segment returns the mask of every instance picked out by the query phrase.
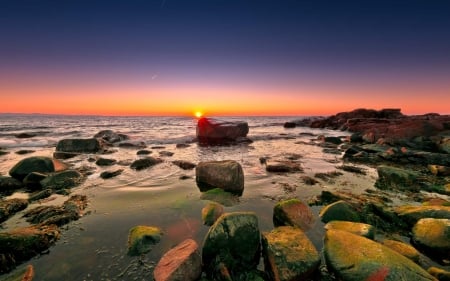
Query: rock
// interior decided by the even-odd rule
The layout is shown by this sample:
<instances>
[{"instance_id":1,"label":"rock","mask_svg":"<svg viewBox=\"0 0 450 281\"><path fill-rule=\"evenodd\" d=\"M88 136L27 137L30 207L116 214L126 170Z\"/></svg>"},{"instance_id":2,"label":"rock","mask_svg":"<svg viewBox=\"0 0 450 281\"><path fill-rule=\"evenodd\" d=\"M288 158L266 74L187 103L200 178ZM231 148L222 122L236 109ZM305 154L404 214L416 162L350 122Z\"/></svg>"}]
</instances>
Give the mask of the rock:
<instances>
[{"instance_id":1,"label":"rock","mask_svg":"<svg viewBox=\"0 0 450 281\"><path fill-rule=\"evenodd\" d=\"M174 155L174 153L169 151L159 151L159 155L165 157L170 157Z\"/></svg>"},{"instance_id":2,"label":"rock","mask_svg":"<svg viewBox=\"0 0 450 281\"><path fill-rule=\"evenodd\" d=\"M444 137L446 138L441 138L443 139L439 142L438 147L440 151L445 153L450 154L450 137Z\"/></svg>"},{"instance_id":3,"label":"rock","mask_svg":"<svg viewBox=\"0 0 450 281\"><path fill-rule=\"evenodd\" d=\"M83 215L83 211L87 206L87 197L83 195L76 195L72 196L60 206L39 206L27 211L23 216L27 218L27 221L33 224L48 225L53 225L61 226L75 220L77 220Z\"/></svg>"},{"instance_id":4,"label":"rock","mask_svg":"<svg viewBox=\"0 0 450 281\"><path fill-rule=\"evenodd\" d=\"M331 229L326 232L324 240L324 255L328 268L333 271L340 280L352 281L369 280L382 280L386 281L409 280L421 281L424 280L437 280L419 266L407 258L392 250L384 246L369 239L344 231Z\"/></svg>"},{"instance_id":5,"label":"rock","mask_svg":"<svg viewBox=\"0 0 450 281\"><path fill-rule=\"evenodd\" d=\"M135 141L133 142L130 141L126 142L121 142L117 145L122 148L137 149L143 149L147 147L147 145L143 142L139 141Z\"/></svg>"},{"instance_id":6,"label":"rock","mask_svg":"<svg viewBox=\"0 0 450 281\"><path fill-rule=\"evenodd\" d=\"M6 232L0 232L0 243L1 247L0 256L0 273L4 273L13 269L16 265L33 257L48 249L59 237L60 233L56 225L52 225L46 226L42 225L37 226L32 226L16 229Z\"/></svg>"},{"instance_id":7,"label":"rock","mask_svg":"<svg viewBox=\"0 0 450 281\"><path fill-rule=\"evenodd\" d=\"M150 226L136 226L131 228L129 232L128 241L128 255L135 256L149 252L152 248L153 245L157 243L161 240L162 232L158 227Z\"/></svg>"},{"instance_id":8,"label":"rock","mask_svg":"<svg viewBox=\"0 0 450 281\"><path fill-rule=\"evenodd\" d=\"M0 200L0 223L4 222L5 221L12 216L18 212L25 209L28 205L28 201L25 199L19 199L15 198L15 199L4 200Z\"/></svg>"},{"instance_id":9,"label":"rock","mask_svg":"<svg viewBox=\"0 0 450 281\"><path fill-rule=\"evenodd\" d=\"M344 221L359 222L360 220L358 213L356 212L350 204L345 202L341 200L326 206L321 210L319 215L322 221L325 223L336 220L340 221Z\"/></svg>"},{"instance_id":10,"label":"rock","mask_svg":"<svg viewBox=\"0 0 450 281\"><path fill-rule=\"evenodd\" d=\"M201 257L198 251L198 245L193 239L187 239L164 254L157 264L154 270L154 277L155 281L194 281L199 279L202 269Z\"/></svg>"},{"instance_id":11,"label":"rock","mask_svg":"<svg viewBox=\"0 0 450 281\"><path fill-rule=\"evenodd\" d=\"M424 250L435 255L441 259L450 259L450 219L443 219L425 218L419 220L414 226L412 230L412 239L415 245Z\"/></svg>"},{"instance_id":12,"label":"rock","mask_svg":"<svg viewBox=\"0 0 450 281\"><path fill-rule=\"evenodd\" d=\"M55 151L53 154L53 157L56 159L69 159L77 156L81 154L80 153L70 152Z\"/></svg>"},{"instance_id":13,"label":"rock","mask_svg":"<svg viewBox=\"0 0 450 281\"><path fill-rule=\"evenodd\" d=\"M182 169L186 170L190 170L196 167L196 164L192 163L188 161L180 160L176 160L171 162Z\"/></svg>"},{"instance_id":14,"label":"rock","mask_svg":"<svg viewBox=\"0 0 450 281\"><path fill-rule=\"evenodd\" d=\"M296 123L292 122L285 122L283 126L285 128L294 128L296 127Z\"/></svg>"},{"instance_id":15,"label":"rock","mask_svg":"<svg viewBox=\"0 0 450 281\"><path fill-rule=\"evenodd\" d=\"M364 175L366 175L366 170L363 168L355 166L349 165L343 165L336 168L341 169L348 172Z\"/></svg>"},{"instance_id":16,"label":"rock","mask_svg":"<svg viewBox=\"0 0 450 281\"><path fill-rule=\"evenodd\" d=\"M204 224L210 226L223 214L224 210L223 206L222 205L217 203L211 202L206 205L202 210L202 220Z\"/></svg>"},{"instance_id":17,"label":"rock","mask_svg":"<svg viewBox=\"0 0 450 281\"><path fill-rule=\"evenodd\" d=\"M115 177L121 174L125 170L121 169L117 169L119 170L111 171L105 171L100 174L100 177L103 179L107 179Z\"/></svg>"},{"instance_id":18,"label":"rock","mask_svg":"<svg viewBox=\"0 0 450 281\"><path fill-rule=\"evenodd\" d=\"M432 205L430 206L400 206L395 208L394 210L397 215L407 223L412 226L419 220L423 218L449 219L450 219L450 206L440 206Z\"/></svg>"},{"instance_id":19,"label":"rock","mask_svg":"<svg viewBox=\"0 0 450 281\"><path fill-rule=\"evenodd\" d=\"M198 140L200 144L211 145L224 144L234 143L237 139L246 137L249 131L249 128L247 122L238 121L230 122L209 118L204 117L199 119L197 124L196 131L196 135Z\"/></svg>"},{"instance_id":20,"label":"rock","mask_svg":"<svg viewBox=\"0 0 450 281\"><path fill-rule=\"evenodd\" d=\"M109 166L113 165L117 163L117 160L114 159L100 158L96 160L95 164L99 166Z\"/></svg>"},{"instance_id":21,"label":"rock","mask_svg":"<svg viewBox=\"0 0 450 281\"><path fill-rule=\"evenodd\" d=\"M176 143L176 148L179 149L190 147L190 144L184 143L178 143L177 145Z\"/></svg>"},{"instance_id":22,"label":"rock","mask_svg":"<svg viewBox=\"0 0 450 281\"><path fill-rule=\"evenodd\" d=\"M63 139L58 142L56 147L56 151L62 152L79 153L97 153L102 152L106 150L106 144L99 138L91 138L87 139Z\"/></svg>"},{"instance_id":23,"label":"rock","mask_svg":"<svg viewBox=\"0 0 450 281\"><path fill-rule=\"evenodd\" d=\"M238 203L239 202L238 195L233 194L229 192L227 192L222 189L218 188L214 188L202 193L200 197L200 199L205 200L209 200L214 201L221 204L225 206L232 206Z\"/></svg>"},{"instance_id":24,"label":"rock","mask_svg":"<svg viewBox=\"0 0 450 281\"><path fill-rule=\"evenodd\" d=\"M329 143L335 144L338 145L342 143L343 142L340 137L336 137L328 136L329 137L324 137L324 142Z\"/></svg>"},{"instance_id":25,"label":"rock","mask_svg":"<svg viewBox=\"0 0 450 281\"><path fill-rule=\"evenodd\" d=\"M150 157L151 156L136 160L130 165L131 169L137 170L137 171L145 169L160 163L162 163L162 160L158 158Z\"/></svg>"},{"instance_id":26,"label":"rock","mask_svg":"<svg viewBox=\"0 0 450 281\"><path fill-rule=\"evenodd\" d=\"M50 197L53 193L53 190L49 189L44 189L46 190L38 191L37 191L31 194L30 195L28 199L29 202L31 202L39 200Z\"/></svg>"},{"instance_id":27,"label":"rock","mask_svg":"<svg viewBox=\"0 0 450 281\"><path fill-rule=\"evenodd\" d=\"M419 175L417 172L411 171L389 166L381 165L377 167L378 177L375 186L380 189L394 189L404 191L409 191L416 192L420 191L420 187L418 183L417 179Z\"/></svg>"},{"instance_id":28,"label":"rock","mask_svg":"<svg viewBox=\"0 0 450 281\"><path fill-rule=\"evenodd\" d=\"M416 263L418 263L420 259L420 254L415 248L408 244L399 241L387 239L382 241L382 244L387 247L391 249L408 258Z\"/></svg>"},{"instance_id":29,"label":"rock","mask_svg":"<svg viewBox=\"0 0 450 281\"><path fill-rule=\"evenodd\" d=\"M140 150L135 154L140 155L148 155L152 153L152 151L148 150Z\"/></svg>"},{"instance_id":30,"label":"rock","mask_svg":"<svg viewBox=\"0 0 450 281\"><path fill-rule=\"evenodd\" d=\"M204 270L209 278L214 278L221 275L220 271L227 271L231 277L238 276L242 273L255 269L259 262L261 246L260 243L260 233L256 214L251 212L235 212L223 214L210 228L206 235L203 243L202 258Z\"/></svg>"},{"instance_id":31,"label":"rock","mask_svg":"<svg viewBox=\"0 0 450 281\"><path fill-rule=\"evenodd\" d=\"M266 171L270 172L281 173L302 172L303 170L300 163L297 161L287 161L277 160L279 161L270 162L266 163Z\"/></svg>"},{"instance_id":32,"label":"rock","mask_svg":"<svg viewBox=\"0 0 450 281\"><path fill-rule=\"evenodd\" d=\"M262 253L264 260L265 270L272 280L286 281L295 280L305 280L313 274L317 269L320 263L320 256L313 244L303 232L303 231L297 228L289 226L282 226L276 228L270 232L262 234Z\"/></svg>"},{"instance_id":33,"label":"rock","mask_svg":"<svg viewBox=\"0 0 450 281\"><path fill-rule=\"evenodd\" d=\"M60 172L53 173L48 176L44 179L40 181L41 186L45 189L49 188L54 190L69 189L77 186L84 181L84 176L76 170L68 170Z\"/></svg>"},{"instance_id":34,"label":"rock","mask_svg":"<svg viewBox=\"0 0 450 281\"><path fill-rule=\"evenodd\" d=\"M241 166L238 162L231 160L226 160L224 161L219 161L201 162L197 165L196 170L196 181L197 185L202 192L215 188L220 188L224 190L238 195L242 195L244 188L244 176L243 171Z\"/></svg>"},{"instance_id":35,"label":"rock","mask_svg":"<svg viewBox=\"0 0 450 281\"><path fill-rule=\"evenodd\" d=\"M130 139L129 138L128 136L124 134L116 133L114 131L110 130L103 130L94 135L94 138L99 138L104 140L110 143L114 143L126 140Z\"/></svg>"},{"instance_id":36,"label":"rock","mask_svg":"<svg viewBox=\"0 0 450 281\"><path fill-rule=\"evenodd\" d=\"M0 193L3 192L7 192L16 190L22 188L23 186L22 182L12 177L6 176L0 176Z\"/></svg>"},{"instance_id":37,"label":"rock","mask_svg":"<svg viewBox=\"0 0 450 281\"><path fill-rule=\"evenodd\" d=\"M426 271L429 273L433 276L437 278L437 280L442 281L450 281L450 272L442 269L440 268L435 267L431 267Z\"/></svg>"},{"instance_id":38,"label":"rock","mask_svg":"<svg viewBox=\"0 0 450 281\"><path fill-rule=\"evenodd\" d=\"M0 156L6 155L10 153L7 151L5 151L0 148Z\"/></svg>"},{"instance_id":39,"label":"rock","mask_svg":"<svg viewBox=\"0 0 450 281\"><path fill-rule=\"evenodd\" d=\"M15 153L19 155L23 155L28 154L35 152L34 150L30 150L22 149L15 152Z\"/></svg>"},{"instance_id":40,"label":"rock","mask_svg":"<svg viewBox=\"0 0 450 281\"><path fill-rule=\"evenodd\" d=\"M31 265L26 266L28 267L23 267L15 270L11 273L6 276L7 277L1 280L3 281L32 281L34 277L34 267Z\"/></svg>"},{"instance_id":41,"label":"rock","mask_svg":"<svg viewBox=\"0 0 450 281\"><path fill-rule=\"evenodd\" d=\"M450 176L450 167L438 165L428 165L428 168L430 172L434 175L439 176Z\"/></svg>"},{"instance_id":42,"label":"rock","mask_svg":"<svg viewBox=\"0 0 450 281\"><path fill-rule=\"evenodd\" d=\"M30 173L35 172L46 173L55 172L55 166L53 161L51 158L39 156L35 156L33 157L25 158L20 161L14 166L10 169L9 173L12 177L17 179L21 181Z\"/></svg>"},{"instance_id":43,"label":"rock","mask_svg":"<svg viewBox=\"0 0 450 281\"><path fill-rule=\"evenodd\" d=\"M302 176L301 178L304 183L308 185L314 185L320 182L317 181L317 180L309 176Z\"/></svg>"},{"instance_id":44,"label":"rock","mask_svg":"<svg viewBox=\"0 0 450 281\"><path fill-rule=\"evenodd\" d=\"M368 238L373 240L375 235L375 228L371 225L363 223L359 223L346 221L330 221L323 227L327 230L334 229L346 231L354 234Z\"/></svg>"},{"instance_id":45,"label":"rock","mask_svg":"<svg viewBox=\"0 0 450 281\"><path fill-rule=\"evenodd\" d=\"M32 190L38 190L42 189L40 182L41 181L47 177L47 175L42 173L36 172L31 172L33 173L29 173L23 180L23 182L25 186Z\"/></svg>"},{"instance_id":46,"label":"rock","mask_svg":"<svg viewBox=\"0 0 450 281\"><path fill-rule=\"evenodd\" d=\"M34 133L29 133L23 132L25 133L20 133L15 135L15 137L20 139L27 138L32 138L36 136L38 136Z\"/></svg>"},{"instance_id":47,"label":"rock","mask_svg":"<svg viewBox=\"0 0 450 281\"><path fill-rule=\"evenodd\" d=\"M314 215L309 207L298 199L288 199L290 200L281 201L277 203L274 207L273 214L273 223L275 227L282 226L295 226L300 228L304 230L308 230L314 225L315 221Z\"/></svg>"}]
</instances>

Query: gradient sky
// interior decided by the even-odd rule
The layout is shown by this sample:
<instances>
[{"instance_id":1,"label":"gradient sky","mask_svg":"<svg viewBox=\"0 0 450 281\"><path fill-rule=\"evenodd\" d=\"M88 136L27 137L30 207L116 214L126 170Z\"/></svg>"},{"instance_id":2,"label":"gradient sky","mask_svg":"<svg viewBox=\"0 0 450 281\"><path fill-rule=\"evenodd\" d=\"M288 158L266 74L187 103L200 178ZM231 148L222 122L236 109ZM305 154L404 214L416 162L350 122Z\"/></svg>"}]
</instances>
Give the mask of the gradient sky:
<instances>
[{"instance_id":1,"label":"gradient sky","mask_svg":"<svg viewBox=\"0 0 450 281\"><path fill-rule=\"evenodd\" d=\"M450 1L438 0L309 1L293 0L107 0L0 0L0 112L120 115L190 115L199 109L209 115L326 115L362 107L379 109L387 107L401 108L404 114L418 114L432 112L450 115Z\"/></svg>"}]
</instances>

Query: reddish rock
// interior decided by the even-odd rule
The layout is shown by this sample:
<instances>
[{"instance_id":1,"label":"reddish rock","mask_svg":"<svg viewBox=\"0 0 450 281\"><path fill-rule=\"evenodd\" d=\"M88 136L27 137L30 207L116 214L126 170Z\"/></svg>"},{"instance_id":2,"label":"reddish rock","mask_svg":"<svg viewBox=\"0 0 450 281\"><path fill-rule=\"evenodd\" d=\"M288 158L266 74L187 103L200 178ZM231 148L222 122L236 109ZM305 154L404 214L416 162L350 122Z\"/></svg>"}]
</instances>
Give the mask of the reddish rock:
<instances>
[{"instance_id":1,"label":"reddish rock","mask_svg":"<svg viewBox=\"0 0 450 281\"><path fill-rule=\"evenodd\" d=\"M197 124L196 133L198 140L200 144L225 144L235 142L240 138L245 138L249 131L248 123L240 121L230 122L209 118L200 118Z\"/></svg>"}]
</instances>

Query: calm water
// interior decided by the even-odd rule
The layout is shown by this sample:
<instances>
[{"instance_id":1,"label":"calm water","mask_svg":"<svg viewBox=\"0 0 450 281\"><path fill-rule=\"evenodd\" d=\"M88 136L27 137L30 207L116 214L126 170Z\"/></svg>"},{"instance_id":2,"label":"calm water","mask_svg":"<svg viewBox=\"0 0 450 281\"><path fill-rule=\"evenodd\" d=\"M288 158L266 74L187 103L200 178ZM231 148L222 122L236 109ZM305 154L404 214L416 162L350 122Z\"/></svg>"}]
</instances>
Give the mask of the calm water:
<instances>
[{"instance_id":1,"label":"calm water","mask_svg":"<svg viewBox=\"0 0 450 281\"><path fill-rule=\"evenodd\" d=\"M89 160L100 155L82 155L64 161L74 168L90 168L93 172L81 186L73 189L73 193L86 194L90 200L87 213L83 218L64 227L61 239L51 248L49 253L33 259L23 265L34 264L37 280L151 280L153 267L163 253L186 238L192 238L201 244L208 228L201 223L201 210L208 201L200 199L201 194L195 183L195 170L185 171L172 164L172 160L186 160L196 163L209 160L236 160L243 166L245 177L244 195L230 206L225 207L225 211L255 211L259 218L260 230L265 231L272 230L272 209L277 200L295 197L306 200L326 189L358 192L374 186L375 174L371 169L368 176L355 176L346 173L334 182L321 182L313 186L305 185L300 178L305 175L312 176L316 173L334 171L340 163L341 155L323 153L322 148L316 145L318 135L342 136L347 133L307 128L284 129L282 123L300 118L288 117L250 117L226 118L247 121L250 127L249 138L254 140L253 144L224 147L201 147L194 143L196 119L175 117L97 117L75 116L22 116L0 116L0 146L11 153L0 157L0 174L7 174L10 168L21 159L35 155L51 156L58 140L66 138L87 138L104 129L110 129L130 136L132 141L145 143L152 156L161 157L165 162L149 169L138 171L131 170L128 165L138 158L137 149L117 148L115 153L102 156L116 159L121 163L110 167L99 167ZM125 254L128 230L135 225L152 225L161 227L164 232L163 240L148 254L141 257L129 257ZM285 159L293 154L300 154L304 173L281 175L267 173L259 161L260 156L275 159ZM319 221L307 234L319 250L322 246L323 225ZM98 176L102 171L124 168L122 175L105 181ZM26 224L19 214L2 225L6 230ZM56 195L41 204L59 204L68 198ZM20 133L31 133L37 135L33 138L21 139L14 137ZM34 150L30 154L18 156L15 152L22 149ZM170 157L160 156L159 151L169 151L175 154ZM176 148L177 143L189 143L188 148ZM27 194L16 193L11 197L26 197ZM180 180L181 175L189 176L187 180ZM318 214L319 207L312 209ZM28 208L40 205L36 203Z\"/></svg>"}]
</instances>

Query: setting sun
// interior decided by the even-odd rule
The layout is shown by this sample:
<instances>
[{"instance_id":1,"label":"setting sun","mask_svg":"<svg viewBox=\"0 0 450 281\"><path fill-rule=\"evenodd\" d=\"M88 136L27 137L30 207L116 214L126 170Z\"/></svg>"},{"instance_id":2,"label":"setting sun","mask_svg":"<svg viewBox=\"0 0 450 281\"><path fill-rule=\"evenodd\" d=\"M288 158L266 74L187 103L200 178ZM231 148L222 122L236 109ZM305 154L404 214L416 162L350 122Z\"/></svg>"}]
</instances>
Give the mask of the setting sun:
<instances>
[{"instance_id":1,"label":"setting sun","mask_svg":"<svg viewBox=\"0 0 450 281\"><path fill-rule=\"evenodd\" d=\"M199 111L197 111L196 110L195 115L197 118L201 118L203 115L203 113Z\"/></svg>"}]
</instances>

